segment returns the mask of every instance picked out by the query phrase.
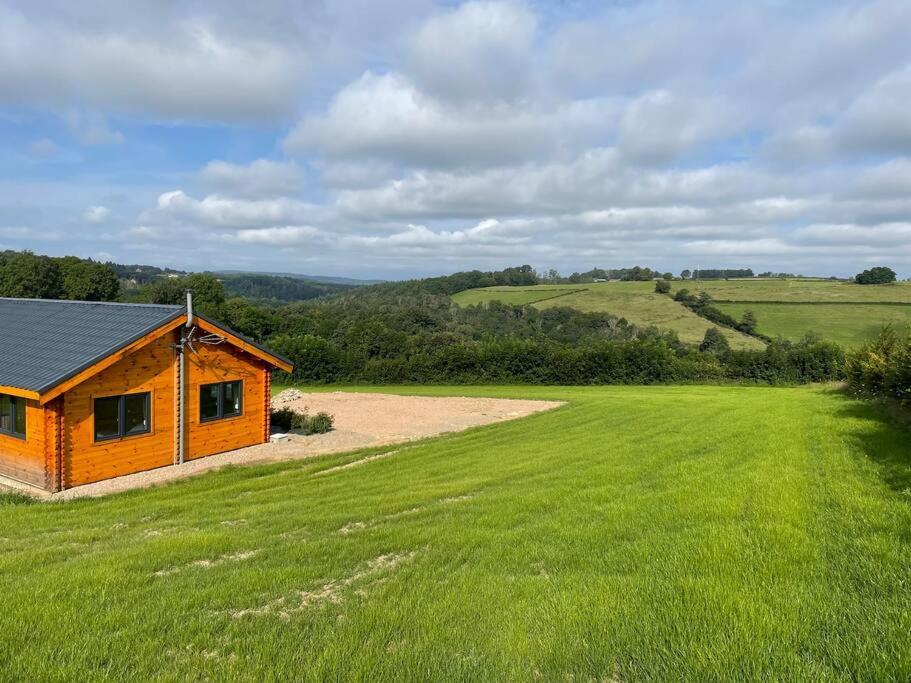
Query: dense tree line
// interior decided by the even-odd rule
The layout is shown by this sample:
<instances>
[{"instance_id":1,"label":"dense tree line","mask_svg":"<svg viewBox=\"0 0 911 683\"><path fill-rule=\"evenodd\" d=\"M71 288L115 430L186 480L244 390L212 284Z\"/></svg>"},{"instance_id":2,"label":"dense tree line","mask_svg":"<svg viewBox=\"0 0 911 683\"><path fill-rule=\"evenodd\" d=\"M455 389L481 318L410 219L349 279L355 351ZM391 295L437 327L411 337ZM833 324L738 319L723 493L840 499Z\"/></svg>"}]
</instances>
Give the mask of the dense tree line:
<instances>
[{"instance_id":1,"label":"dense tree line","mask_svg":"<svg viewBox=\"0 0 911 683\"><path fill-rule=\"evenodd\" d=\"M185 272L169 268L162 268L154 266L135 264L119 264L111 262L104 263L113 270L119 279L133 285L147 285L157 281L163 277L185 275Z\"/></svg>"},{"instance_id":2,"label":"dense tree line","mask_svg":"<svg viewBox=\"0 0 911 683\"><path fill-rule=\"evenodd\" d=\"M751 268L741 269L705 269L699 268L692 272L692 279L719 279L742 278L750 278L754 277L754 273Z\"/></svg>"},{"instance_id":3,"label":"dense tree line","mask_svg":"<svg viewBox=\"0 0 911 683\"><path fill-rule=\"evenodd\" d=\"M776 340L763 351L731 351L722 334L708 335L700 349L680 342L674 333L638 328L615 316L560 307L546 309L497 303L467 307L453 306L449 294L480 286L537 284L538 278L528 265L496 272L473 271L445 277L356 288L335 295L285 305L232 297L222 281L209 273L161 278L139 290L143 302L183 305L187 288L193 290L197 310L286 355L295 363L294 379L307 382L452 383L640 384L727 381L794 383L839 378L844 356L838 346L810 338L796 345ZM83 286L79 259L49 259L31 254L4 254L0 267L0 284L27 279L33 296L55 293L38 290L56 267L61 275L59 286L68 281L71 293ZM106 268L109 284L118 282L113 270Z\"/></svg>"},{"instance_id":4,"label":"dense tree line","mask_svg":"<svg viewBox=\"0 0 911 683\"><path fill-rule=\"evenodd\" d=\"M657 278L674 279L671 272L660 272L647 267L635 266L629 268L609 269L595 268L585 272L575 272L568 276L562 276L555 268L538 275L539 281L546 284L585 284L605 280L638 281L649 281Z\"/></svg>"},{"instance_id":5,"label":"dense tree line","mask_svg":"<svg viewBox=\"0 0 911 683\"><path fill-rule=\"evenodd\" d=\"M690 293L688 289L682 288L675 293L673 298L700 316L719 325L740 331L745 334L756 337L770 343L772 338L757 332L758 321L752 311L745 311L742 317L739 321L728 314L713 306L713 299L705 290L696 295Z\"/></svg>"},{"instance_id":6,"label":"dense tree line","mask_svg":"<svg viewBox=\"0 0 911 683\"><path fill-rule=\"evenodd\" d=\"M881 266L865 270L855 276L854 281L858 284L864 285L879 284L887 284L896 282L897 274L890 268Z\"/></svg>"},{"instance_id":7,"label":"dense tree line","mask_svg":"<svg viewBox=\"0 0 911 683\"><path fill-rule=\"evenodd\" d=\"M312 299L345 291L351 289L354 285L326 284L292 277L252 274L225 274L217 276L223 282L228 295L247 299L289 302Z\"/></svg>"},{"instance_id":8,"label":"dense tree line","mask_svg":"<svg viewBox=\"0 0 911 683\"><path fill-rule=\"evenodd\" d=\"M660 383L725 381L788 383L831 380L839 377L843 355L839 346L811 339L795 344L776 340L763 351L731 351L727 346L696 349L679 341L675 334L638 328L621 319L602 313L584 313L571 308L538 309L495 302L471 307L455 307L447 296L428 294L388 296L385 292L362 289L347 295L277 307L266 307L237 299L200 299L200 305L235 329L265 343L295 362L294 380L321 383L551 383L555 384Z\"/></svg>"},{"instance_id":9,"label":"dense tree line","mask_svg":"<svg viewBox=\"0 0 911 683\"><path fill-rule=\"evenodd\" d=\"M400 296L410 296L427 294L448 296L470 289L497 286L527 286L539 284L540 280L530 264L516 267L511 267L500 271L486 272L476 270L456 273L447 276L382 283L358 288L357 292L370 296L377 294L389 297Z\"/></svg>"},{"instance_id":10,"label":"dense tree line","mask_svg":"<svg viewBox=\"0 0 911 683\"><path fill-rule=\"evenodd\" d=\"M80 300L93 301L112 301L117 299L120 293L120 284L116 274L109 266L89 259L85 260L70 256L57 258L36 255L28 251L19 252L5 251L0 254L0 296L7 297Z\"/></svg>"}]
</instances>

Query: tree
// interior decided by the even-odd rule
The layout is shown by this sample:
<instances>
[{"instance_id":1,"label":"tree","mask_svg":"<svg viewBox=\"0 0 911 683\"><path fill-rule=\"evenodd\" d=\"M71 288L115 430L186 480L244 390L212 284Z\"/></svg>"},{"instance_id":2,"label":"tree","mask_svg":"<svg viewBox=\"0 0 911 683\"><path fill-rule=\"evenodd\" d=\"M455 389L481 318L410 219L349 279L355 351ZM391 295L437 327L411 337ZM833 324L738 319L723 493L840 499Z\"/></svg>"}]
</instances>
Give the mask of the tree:
<instances>
[{"instance_id":1,"label":"tree","mask_svg":"<svg viewBox=\"0 0 911 683\"><path fill-rule=\"evenodd\" d=\"M695 301L696 308L700 308L710 306L713 302L711 295L705 291L701 291Z\"/></svg>"},{"instance_id":2,"label":"tree","mask_svg":"<svg viewBox=\"0 0 911 683\"><path fill-rule=\"evenodd\" d=\"M655 292L661 294L669 294L671 289L671 282L667 279L656 281L655 286Z\"/></svg>"},{"instance_id":3,"label":"tree","mask_svg":"<svg viewBox=\"0 0 911 683\"><path fill-rule=\"evenodd\" d=\"M199 312L219 317L219 309L225 300L224 287L214 275L202 273L176 278L170 277L158 280L151 288L150 293L151 303L178 305L185 303L186 290L192 290L194 294L194 304Z\"/></svg>"},{"instance_id":4,"label":"tree","mask_svg":"<svg viewBox=\"0 0 911 683\"><path fill-rule=\"evenodd\" d=\"M670 272L665 272L662 274L662 278L666 280L672 280L674 275Z\"/></svg>"},{"instance_id":5,"label":"tree","mask_svg":"<svg viewBox=\"0 0 911 683\"><path fill-rule=\"evenodd\" d=\"M690 270L688 269L684 269L681 273L681 279L685 280L690 278L692 274Z\"/></svg>"},{"instance_id":6,"label":"tree","mask_svg":"<svg viewBox=\"0 0 911 683\"><path fill-rule=\"evenodd\" d=\"M47 256L36 256L33 252L25 251L11 256L0 269L0 296L27 298L58 299L63 296L63 287L61 269L57 262Z\"/></svg>"},{"instance_id":7,"label":"tree","mask_svg":"<svg viewBox=\"0 0 911 683\"><path fill-rule=\"evenodd\" d=\"M721 331L716 327L712 326L706 332L704 338L699 347L700 352L712 353L718 355L728 352L730 348L728 341Z\"/></svg>"},{"instance_id":8,"label":"tree","mask_svg":"<svg viewBox=\"0 0 911 683\"><path fill-rule=\"evenodd\" d=\"M755 333L758 322L753 312L748 310L744 312L741 320L739 326L742 331L748 334L752 334Z\"/></svg>"},{"instance_id":9,"label":"tree","mask_svg":"<svg viewBox=\"0 0 911 683\"><path fill-rule=\"evenodd\" d=\"M120 293L120 284L117 276L113 269L108 266L88 260L84 260L73 257L66 257L60 260L64 296L68 299L86 301L115 301Z\"/></svg>"},{"instance_id":10,"label":"tree","mask_svg":"<svg viewBox=\"0 0 911 683\"><path fill-rule=\"evenodd\" d=\"M896 274L891 268L879 266L866 270L855 276L855 282L862 285L877 284L883 284L894 283L897 279Z\"/></svg>"}]
</instances>

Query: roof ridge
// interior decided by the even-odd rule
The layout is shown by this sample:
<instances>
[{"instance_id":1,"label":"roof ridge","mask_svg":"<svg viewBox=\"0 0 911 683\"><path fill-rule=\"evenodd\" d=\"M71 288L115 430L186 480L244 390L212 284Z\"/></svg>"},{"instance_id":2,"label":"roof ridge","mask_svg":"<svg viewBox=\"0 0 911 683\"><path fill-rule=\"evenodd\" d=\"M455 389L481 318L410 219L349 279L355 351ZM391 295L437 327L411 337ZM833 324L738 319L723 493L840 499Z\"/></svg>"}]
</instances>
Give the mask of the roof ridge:
<instances>
[{"instance_id":1,"label":"roof ridge","mask_svg":"<svg viewBox=\"0 0 911 683\"><path fill-rule=\"evenodd\" d=\"M42 303L73 304L114 306L141 307L150 308L159 308L169 310L179 310L185 307L181 305L146 303L120 302L95 301L73 300L12 297L0 297L0 302L4 301L26 303Z\"/></svg>"}]
</instances>

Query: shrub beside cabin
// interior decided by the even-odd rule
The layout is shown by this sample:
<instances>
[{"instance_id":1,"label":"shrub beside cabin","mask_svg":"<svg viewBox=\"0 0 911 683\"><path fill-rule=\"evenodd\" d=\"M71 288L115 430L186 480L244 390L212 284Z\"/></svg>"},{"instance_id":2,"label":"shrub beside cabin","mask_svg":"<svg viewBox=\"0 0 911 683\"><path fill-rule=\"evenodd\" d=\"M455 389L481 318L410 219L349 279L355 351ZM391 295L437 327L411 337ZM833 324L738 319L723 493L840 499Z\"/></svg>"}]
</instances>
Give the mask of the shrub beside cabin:
<instances>
[{"instance_id":1,"label":"shrub beside cabin","mask_svg":"<svg viewBox=\"0 0 911 683\"><path fill-rule=\"evenodd\" d=\"M243 336L192 312L193 307L127 304L13 299L0 298L0 475L50 491L54 491L173 464L267 441L269 437L270 376L274 368L290 371L292 364Z\"/></svg>"}]
</instances>

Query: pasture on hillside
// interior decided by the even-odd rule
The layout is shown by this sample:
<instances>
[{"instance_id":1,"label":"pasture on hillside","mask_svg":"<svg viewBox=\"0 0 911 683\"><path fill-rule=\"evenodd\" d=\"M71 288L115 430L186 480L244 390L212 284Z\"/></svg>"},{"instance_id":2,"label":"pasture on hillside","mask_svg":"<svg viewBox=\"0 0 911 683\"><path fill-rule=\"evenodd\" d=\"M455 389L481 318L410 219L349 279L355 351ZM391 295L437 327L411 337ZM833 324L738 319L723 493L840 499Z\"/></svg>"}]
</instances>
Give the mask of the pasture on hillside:
<instances>
[{"instance_id":1,"label":"pasture on hillside","mask_svg":"<svg viewBox=\"0 0 911 683\"><path fill-rule=\"evenodd\" d=\"M654 326L675 331L683 342L699 344L710 327L717 327L665 295L654 293L654 282L610 282L581 285L542 285L511 288L497 287L469 290L453 295L452 300L459 305L471 305L491 301L519 304L531 304L538 308L566 306L585 312L611 313L641 327ZM734 349L759 349L764 346L759 340L727 328L719 327ZM566 291L566 295L556 296L560 291Z\"/></svg>"},{"instance_id":2,"label":"pasture on hillside","mask_svg":"<svg viewBox=\"0 0 911 683\"><path fill-rule=\"evenodd\" d=\"M781 337L796 342L811 332L848 347L856 347L872 338L886 323L901 326L911 323L911 282L886 285L860 285L840 281L805 279L756 279L673 281L672 290L687 289L692 293L707 292L716 300L715 307L739 320L745 311L752 310L759 322L758 331L772 338ZM497 287L464 291L452 297L461 306L496 300L506 303L533 305L537 307L568 306L584 311L606 312L622 317L639 326L654 326L675 331L683 342L700 343L707 329L714 325L665 295L654 294L654 282L612 282L581 285L545 285L526 287ZM762 348L760 341L731 329L720 327L733 349Z\"/></svg>"},{"instance_id":3,"label":"pasture on hillside","mask_svg":"<svg viewBox=\"0 0 911 683\"><path fill-rule=\"evenodd\" d=\"M684 288L696 293L706 291L717 301L760 302L806 302L863 303L890 302L911 304L911 283L904 282L884 285L860 285L849 282L828 280L804 279L755 278L751 279L675 281L672 286L674 290Z\"/></svg>"},{"instance_id":4,"label":"pasture on hillside","mask_svg":"<svg viewBox=\"0 0 911 683\"><path fill-rule=\"evenodd\" d=\"M911 304L899 304L787 303L716 303L715 307L739 320L746 311L752 311L758 320L758 332L774 338L779 336L792 341L798 341L808 333L817 333L823 338L840 344L847 348L857 347L874 338L884 325L890 324L899 327L911 326Z\"/></svg>"},{"instance_id":5,"label":"pasture on hillside","mask_svg":"<svg viewBox=\"0 0 911 683\"><path fill-rule=\"evenodd\" d=\"M911 283L898 283L886 285L859 285L847 282L801 279L754 279L748 280L674 282L674 289L687 288L692 292L708 292L716 301L715 307L739 320L747 309L753 311L758 321L758 331L771 337L781 337L795 341L812 332L850 348L858 346L872 339L885 324L900 326L911 324Z\"/></svg>"},{"instance_id":6,"label":"pasture on hillside","mask_svg":"<svg viewBox=\"0 0 911 683\"><path fill-rule=\"evenodd\" d=\"M875 405L854 400L830 388L678 387L408 387L402 393L560 399L567 405L550 412L411 445L214 472L176 484L109 497L53 504L28 504L0 496L0 588L4 597L0 659L6 680L243 679L708 680L911 679L911 500L907 429L892 426Z\"/></svg>"}]
</instances>

